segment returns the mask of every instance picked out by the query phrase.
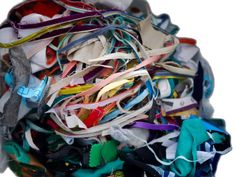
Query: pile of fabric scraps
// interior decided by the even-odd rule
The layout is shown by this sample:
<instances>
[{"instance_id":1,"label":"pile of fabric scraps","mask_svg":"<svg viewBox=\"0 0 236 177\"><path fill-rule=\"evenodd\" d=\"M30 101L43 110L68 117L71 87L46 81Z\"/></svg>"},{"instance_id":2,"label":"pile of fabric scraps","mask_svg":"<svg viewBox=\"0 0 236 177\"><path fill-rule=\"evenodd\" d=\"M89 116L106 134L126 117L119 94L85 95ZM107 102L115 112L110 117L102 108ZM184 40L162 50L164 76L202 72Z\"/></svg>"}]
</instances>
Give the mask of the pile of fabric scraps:
<instances>
[{"instance_id":1,"label":"pile of fabric scraps","mask_svg":"<svg viewBox=\"0 0 236 177\"><path fill-rule=\"evenodd\" d=\"M225 129L224 119L212 119L213 109L209 102L214 88L214 79L212 71L208 63L202 56L195 39L177 37L178 27L172 23L168 14L154 15L147 1L143 0L32 0L27 0L11 9L7 18L2 24L0 30L0 83L0 171L3 172L8 166L18 177L168 177L214 177L220 156L231 151L230 136Z\"/></svg>"}]
</instances>

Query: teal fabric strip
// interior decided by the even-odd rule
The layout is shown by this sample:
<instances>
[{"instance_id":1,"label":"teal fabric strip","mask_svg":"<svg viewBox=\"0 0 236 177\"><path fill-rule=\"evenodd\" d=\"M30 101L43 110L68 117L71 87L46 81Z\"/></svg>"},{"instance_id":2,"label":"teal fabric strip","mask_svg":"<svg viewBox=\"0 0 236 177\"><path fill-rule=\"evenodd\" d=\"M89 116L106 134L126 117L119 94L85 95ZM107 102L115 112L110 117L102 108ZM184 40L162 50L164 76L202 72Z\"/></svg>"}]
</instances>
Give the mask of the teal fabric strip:
<instances>
[{"instance_id":1,"label":"teal fabric strip","mask_svg":"<svg viewBox=\"0 0 236 177\"><path fill-rule=\"evenodd\" d=\"M195 176L196 167L197 155L197 147L201 144L209 140L210 137L209 137L201 119L189 119L184 121L182 127L177 147L176 156L176 157L180 156L184 156L188 159L195 161L196 162L188 162L182 159L180 159L176 160L174 164L171 167L172 171L176 173L178 176L183 177L191 177Z\"/></svg>"},{"instance_id":2,"label":"teal fabric strip","mask_svg":"<svg viewBox=\"0 0 236 177\"><path fill-rule=\"evenodd\" d=\"M22 163L29 164L30 160L30 158L26 152L16 143L12 141L8 141L3 144L3 149L6 153L15 157L17 161L18 161Z\"/></svg>"},{"instance_id":3,"label":"teal fabric strip","mask_svg":"<svg viewBox=\"0 0 236 177\"><path fill-rule=\"evenodd\" d=\"M120 170L123 168L123 164L124 162L119 159L118 159L115 161L111 162L100 168L96 170L84 169L80 169L78 170L71 175L74 177L100 177L105 174L110 174L110 173L115 171Z\"/></svg>"}]
</instances>

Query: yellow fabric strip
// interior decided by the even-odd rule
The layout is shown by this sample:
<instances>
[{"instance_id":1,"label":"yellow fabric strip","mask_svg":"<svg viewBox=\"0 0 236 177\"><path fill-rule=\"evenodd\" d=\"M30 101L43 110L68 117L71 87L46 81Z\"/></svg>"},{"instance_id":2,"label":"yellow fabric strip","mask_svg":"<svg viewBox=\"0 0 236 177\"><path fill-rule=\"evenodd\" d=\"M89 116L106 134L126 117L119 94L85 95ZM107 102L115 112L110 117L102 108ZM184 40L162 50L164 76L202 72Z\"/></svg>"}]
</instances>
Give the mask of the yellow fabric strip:
<instances>
[{"instance_id":1,"label":"yellow fabric strip","mask_svg":"<svg viewBox=\"0 0 236 177\"><path fill-rule=\"evenodd\" d=\"M113 97L122 87L123 86L118 86L120 87L115 88L110 91L108 95L109 97ZM135 79L131 79L130 82L126 83L129 84L133 84L134 80Z\"/></svg>"},{"instance_id":2,"label":"yellow fabric strip","mask_svg":"<svg viewBox=\"0 0 236 177\"><path fill-rule=\"evenodd\" d=\"M42 29L30 35L13 42L9 43L0 43L0 47L3 48L11 48L22 44L26 42L30 41L39 37L49 32L63 27L69 24L71 24L71 21L70 23L60 24L49 26Z\"/></svg>"},{"instance_id":3,"label":"yellow fabric strip","mask_svg":"<svg viewBox=\"0 0 236 177\"><path fill-rule=\"evenodd\" d=\"M153 80L166 79L183 79L186 77L176 76L155 76L154 75Z\"/></svg>"},{"instance_id":4,"label":"yellow fabric strip","mask_svg":"<svg viewBox=\"0 0 236 177\"><path fill-rule=\"evenodd\" d=\"M130 80L124 79L122 80L113 82L109 84L103 88L102 88L98 94L96 101L97 103L101 97L101 96L109 91L121 86L125 84L130 82Z\"/></svg>"},{"instance_id":5,"label":"yellow fabric strip","mask_svg":"<svg viewBox=\"0 0 236 177\"><path fill-rule=\"evenodd\" d=\"M61 89L59 93L61 95L75 94L80 93L89 89L93 87L95 85L91 84L85 84L87 85L82 85L71 88Z\"/></svg>"}]
</instances>

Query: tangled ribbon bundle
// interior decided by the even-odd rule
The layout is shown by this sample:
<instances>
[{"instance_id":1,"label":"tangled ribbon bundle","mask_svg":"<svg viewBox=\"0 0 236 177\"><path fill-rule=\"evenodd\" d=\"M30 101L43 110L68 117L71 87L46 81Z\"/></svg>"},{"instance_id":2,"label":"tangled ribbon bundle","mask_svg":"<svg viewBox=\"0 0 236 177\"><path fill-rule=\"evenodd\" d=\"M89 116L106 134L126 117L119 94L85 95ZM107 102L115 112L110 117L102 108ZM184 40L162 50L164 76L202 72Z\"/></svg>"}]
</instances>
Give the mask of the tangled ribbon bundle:
<instances>
[{"instance_id":1,"label":"tangled ribbon bundle","mask_svg":"<svg viewBox=\"0 0 236 177\"><path fill-rule=\"evenodd\" d=\"M16 6L10 11L7 19L0 27L0 77L1 81L0 94L0 171L4 172L7 166L19 177L137 177L205 177L214 176L220 156L231 151L230 136L225 129L225 122L220 119L212 119L213 109L209 102L214 88L214 79L212 71L208 63L202 56L194 39L176 37L179 27L173 24L167 14L153 15L146 0L122 0L118 1L106 0L27 0Z\"/></svg>"}]
</instances>

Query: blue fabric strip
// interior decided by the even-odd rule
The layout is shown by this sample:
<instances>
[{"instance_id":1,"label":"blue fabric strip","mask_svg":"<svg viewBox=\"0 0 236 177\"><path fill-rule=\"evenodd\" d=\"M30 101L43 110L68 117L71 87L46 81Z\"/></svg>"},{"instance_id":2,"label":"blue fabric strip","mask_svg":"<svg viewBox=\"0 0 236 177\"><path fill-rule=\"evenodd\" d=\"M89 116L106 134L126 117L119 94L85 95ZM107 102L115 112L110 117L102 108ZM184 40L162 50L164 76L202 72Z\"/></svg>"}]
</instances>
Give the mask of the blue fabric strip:
<instances>
[{"instance_id":1,"label":"blue fabric strip","mask_svg":"<svg viewBox=\"0 0 236 177\"><path fill-rule=\"evenodd\" d=\"M130 110L131 109L137 104L144 100L148 95L149 94L148 89L146 89L143 91L136 97L126 105L125 105L124 109L126 110ZM100 124L105 123L112 120L118 116L122 113L119 109L116 109L116 110L110 113L103 118L100 122Z\"/></svg>"}]
</instances>

